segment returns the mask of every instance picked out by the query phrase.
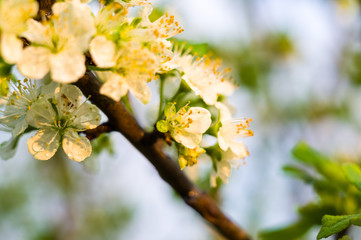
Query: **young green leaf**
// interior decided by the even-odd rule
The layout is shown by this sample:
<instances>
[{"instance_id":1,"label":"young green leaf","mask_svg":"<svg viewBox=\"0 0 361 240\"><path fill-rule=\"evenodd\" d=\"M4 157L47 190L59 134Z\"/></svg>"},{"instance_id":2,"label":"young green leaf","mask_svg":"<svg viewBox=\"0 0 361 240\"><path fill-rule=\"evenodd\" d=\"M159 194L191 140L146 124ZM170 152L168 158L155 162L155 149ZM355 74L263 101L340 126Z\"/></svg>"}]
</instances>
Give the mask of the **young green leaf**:
<instances>
[{"instance_id":1,"label":"young green leaf","mask_svg":"<svg viewBox=\"0 0 361 240\"><path fill-rule=\"evenodd\" d=\"M319 239L326 238L343 230L350 226L351 224L361 226L361 214L355 214L353 215L345 215L337 216L325 215L322 219L322 226L320 231L318 235L317 234L317 239Z\"/></svg>"},{"instance_id":2,"label":"young green leaf","mask_svg":"<svg viewBox=\"0 0 361 240\"><path fill-rule=\"evenodd\" d=\"M303 169L302 168L290 165L287 165L282 168L282 169L285 173L295 178L297 178L304 181L306 183L311 183L315 181L314 177L309 174L308 172Z\"/></svg>"},{"instance_id":3,"label":"young green leaf","mask_svg":"<svg viewBox=\"0 0 361 240\"><path fill-rule=\"evenodd\" d=\"M348 180L353 184L361 191L361 168L358 166L354 164L347 164L343 166L343 168L344 172Z\"/></svg>"},{"instance_id":4,"label":"young green leaf","mask_svg":"<svg viewBox=\"0 0 361 240\"><path fill-rule=\"evenodd\" d=\"M292 152L296 159L302 162L315 168L317 172L323 175L327 179L332 181L339 186L344 186L349 184L345 177L342 171L340 171L340 167L338 163L333 162L326 157L321 154L313 149L306 143L300 141L295 147Z\"/></svg>"}]
</instances>

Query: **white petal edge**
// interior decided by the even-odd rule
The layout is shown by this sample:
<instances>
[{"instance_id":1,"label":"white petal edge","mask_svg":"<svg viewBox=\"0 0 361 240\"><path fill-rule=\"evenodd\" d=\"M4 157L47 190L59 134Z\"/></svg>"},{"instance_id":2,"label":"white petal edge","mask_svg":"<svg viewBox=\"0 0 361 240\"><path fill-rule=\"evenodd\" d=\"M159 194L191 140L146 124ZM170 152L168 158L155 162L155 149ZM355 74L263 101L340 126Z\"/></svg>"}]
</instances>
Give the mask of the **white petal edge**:
<instances>
[{"instance_id":1,"label":"white petal edge","mask_svg":"<svg viewBox=\"0 0 361 240\"><path fill-rule=\"evenodd\" d=\"M71 160L79 162L83 160L91 155L92 149L90 142L87 138L83 136L79 136L79 134L73 129L67 129L64 135L62 145L64 151Z\"/></svg>"},{"instance_id":2,"label":"white petal edge","mask_svg":"<svg viewBox=\"0 0 361 240\"><path fill-rule=\"evenodd\" d=\"M52 79L57 82L62 83L71 83L76 81L84 75L86 70L85 63L85 57L81 51L68 49L57 53L58 54L52 54L50 58L51 74Z\"/></svg>"},{"instance_id":3,"label":"white petal edge","mask_svg":"<svg viewBox=\"0 0 361 240\"><path fill-rule=\"evenodd\" d=\"M44 48L40 47L35 47L29 46L31 47L28 47L24 50L21 58L17 65L20 72L25 76L31 78L43 78L49 71L49 58L51 54L49 49Z\"/></svg>"},{"instance_id":4,"label":"white petal edge","mask_svg":"<svg viewBox=\"0 0 361 240\"><path fill-rule=\"evenodd\" d=\"M187 132L183 130L176 130L172 133L171 134L175 140L179 143L183 144L184 146L188 148L193 149L199 144L202 138L202 134L195 134Z\"/></svg>"},{"instance_id":5,"label":"white petal edge","mask_svg":"<svg viewBox=\"0 0 361 240\"><path fill-rule=\"evenodd\" d=\"M111 67L115 66L116 62L115 61L115 55L116 47L114 43L103 36L97 36L91 41L90 46L90 53L93 59L97 66L106 68L107 67Z\"/></svg>"},{"instance_id":6,"label":"white petal edge","mask_svg":"<svg viewBox=\"0 0 361 240\"><path fill-rule=\"evenodd\" d=\"M201 107L191 107L188 111L188 115L187 113L184 117L184 121L188 122L188 118L189 118L193 121L189 124L189 127L185 128L185 130L191 133L204 133L209 127L211 123L211 116L210 112L206 109Z\"/></svg>"},{"instance_id":7,"label":"white petal edge","mask_svg":"<svg viewBox=\"0 0 361 240\"><path fill-rule=\"evenodd\" d=\"M23 50L23 45L21 40L17 38L18 37L14 34L3 34L1 37L1 53L6 62L10 64L13 64L17 62L21 59L21 57Z\"/></svg>"},{"instance_id":8,"label":"white petal edge","mask_svg":"<svg viewBox=\"0 0 361 240\"><path fill-rule=\"evenodd\" d=\"M60 142L60 137L59 132L55 130L50 128L45 128L47 129L42 129L37 132L35 136L34 136L27 141L28 150L34 157L35 158L39 160L47 160L54 156L59 146Z\"/></svg>"},{"instance_id":9,"label":"white petal edge","mask_svg":"<svg viewBox=\"0 0 361 240\"><path fill-rule=\"evenodd\" d=\"M123 96L127 94L129 87L127 83L125 81L123 77L117 74L112 73L106 75L109 76L109 77L103 85L101 86L100 91L101 94L107 96L111 98L115 101L119 101ZM102 74L99 74L101 79L103 79L101 75Z\"/></svg>"}]
</instances>

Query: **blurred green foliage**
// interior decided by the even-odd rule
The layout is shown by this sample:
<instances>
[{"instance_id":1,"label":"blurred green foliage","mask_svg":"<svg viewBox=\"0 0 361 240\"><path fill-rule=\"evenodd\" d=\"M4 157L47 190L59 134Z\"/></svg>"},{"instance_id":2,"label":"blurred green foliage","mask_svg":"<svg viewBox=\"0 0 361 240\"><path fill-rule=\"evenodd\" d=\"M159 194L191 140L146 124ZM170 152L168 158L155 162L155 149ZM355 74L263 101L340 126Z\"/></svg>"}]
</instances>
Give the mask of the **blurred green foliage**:
<instances>
[{"instance_id":1,"label":"blurred green foliage","mask_svg":"<svg viewBox=\"0 0 361 240\"><path fill-rule=\"evenodd\" d=\"M58 153L54 158L48 161L40 162L35 162L36 166L29 167L27 174L20 175L15 182L0 184L0 239L15 239L7 234L5 229L10 227L30 240L78 239L81 240L118 239L119 235L131 221L134 211L132 207L124 203L119 195L113 194L106 198L96 190L95 194L91 191L94 181L88 181L93 178L87 177L72 166L68 159L64 158L64 154Z\"/></svg>"},{"instance_id":2,"label":"blurred green foliage","mask_svg":"<svg viewBox=\"0 0 361 240\"><path fill-rule=\"evenodd\" d=\"M91 142L92 148L92 154L98 155L103 151L109 152L107 153L114 156L114 148L113 143L110 137L110 134L108 133L103 133L95 139L94 138Z\"/></svg>"},{"instance_id":3,"label":"blurred green foliage","mask_svg":"<svg viewBox=\"0 0 361 240\"><path fill-rule=\"evenodd\" d=\"M302 165L288 165L284 167L284 171L293 177L298 179L312 186L318 196L315 200L303 206L299 207L298 211L299 219L294 223L288 226L282 228L264 231L260 233L260 239L267 240L286 240L299 239L311 229L311 227L321 225L322 218L322 227L318 236L319 239L338 233L353 224L360 225L361 221L361 192L359 188L361 180L361 171L360 167L354 164L344 164L329 158L321 154L313 149L305 143L301 142L293 150L293 156ZM335 217L327 215L346 215Z\"/></svg>"},{"instance_id":4,"label":"blurred green foliage","mask_svg":"<svg viewBox=\"0 0 361 240\"><path fill-rule=\"evenodd\" d=\"M28 197L25 190L23 186L23 182L16 182L11 184L3 186L0 186L0 214L1 218L5 217L8 214L10 214L24 206L28 199Z\"/></svg>"},{"instance_id":5,"label":"blurred green foliage","mask_svg":"<svg viewBox=\"0 0 361 240\"><path fill-rule=\"evenodd\" d=\"M344 53L344 55L341 61L343 61L342 62L341 66L343 71L351 82L352 84L357 85L361 85L361 67L360 69L361 63L361 49L352 50L347 48Z\"/></svg>"},{"instance_id":6,"label":"blurred green foliage","mask_svg":"<svg viewBox=\"0 0 361 240\"><path fill-rule=\"evenodd\" d=\"M188 40L182 39L172 39L172 40L177 47L183 47L183 49L184 51L189 50L191 54L202 57L204 55L208 55L212 56L214 54L213 49L208 43L203 43L193 42Z\"/></svg>"},{"instance_id":7,"label":"blurred green foliage","mask_svg":"<svg viewBox=\"0 0 361 240\"><path fill-rule=\"evenodd\" d=\"M285 61L289 57L295 54L296 50L290 35L284 32L275 32L273 33L269 33L254 39L250 43L242 45L239 51L233 53L226 53L232 58L231 61L235 63L235 68L239 77L237 83L251 90L256 91L267 86L267 78L275 65L276 64Z\"/></svg>"}]
</instances>

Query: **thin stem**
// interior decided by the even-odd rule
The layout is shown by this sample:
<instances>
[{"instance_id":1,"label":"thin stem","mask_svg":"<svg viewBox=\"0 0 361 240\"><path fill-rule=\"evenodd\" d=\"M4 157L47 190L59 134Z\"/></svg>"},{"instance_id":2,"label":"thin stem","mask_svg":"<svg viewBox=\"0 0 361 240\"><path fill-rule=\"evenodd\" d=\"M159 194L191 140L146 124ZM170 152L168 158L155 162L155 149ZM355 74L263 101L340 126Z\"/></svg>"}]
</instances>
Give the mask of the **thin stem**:
<instances>
[{"instance_id":1,"label":"thin stem","mask_svg":"<svg viewBox=\"0 0 361 240\"><path fill-rule=\"evenodd\" d=\"M127 93L126 95L121 98L121 99L123 103L127 109L131 114L134 114L132 107L129 100L129 96Z\"/></svg>"},{"instance_id":2,"label":"thin stem","mask_svg":"<svg viewBox=\"0 0 361 240\"><path fill-rule=\"evenodd\" d=\"M86 136L89 140L92 140L96 138L102 134L105 133L111 132L112 130L111 126L109 122L106 122L93 129L91 129L84 131L84 132Z\"/></svg>"},{"instance_id":3,"label":"thin stem","mask_svg":"<svg viewBox=\"0 0 361 240\"><path fill-rule=\"evenodd\" d=\"M159 99L159 103L158 116L157 121L158 121L162 119L164 114L163 113L164 94L164 86L165 80L163 76L161 74L160 78L159 95L160 95Z\"/></svg>"},{"instance_id":4,"label":"thin stem","mask_svg":"<svg viewBox=\"0 0 361 240\"><path fill-rule=\"evenodd\" d=\"M111 67L107 68L103 68L91 65L86 65L86 69L90 71L111 71L115 69Z\"/></svg>"}]
</instances>

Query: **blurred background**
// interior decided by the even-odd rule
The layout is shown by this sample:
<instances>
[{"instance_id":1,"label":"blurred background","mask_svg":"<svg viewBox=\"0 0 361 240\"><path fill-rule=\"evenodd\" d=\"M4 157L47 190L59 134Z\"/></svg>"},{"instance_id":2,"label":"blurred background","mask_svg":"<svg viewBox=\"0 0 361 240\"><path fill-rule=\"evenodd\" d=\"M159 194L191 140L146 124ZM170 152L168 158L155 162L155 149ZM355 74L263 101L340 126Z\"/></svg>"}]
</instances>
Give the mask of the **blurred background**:
<instances>
[{"instance_id":1,"label":"blurred background","mask_svg":"<svg viewBox=\"0 0 361 240\"><path fill-rule=\"evenodd\" d=\"M211 191L227 214L256 238L259 231L289 224L298 219L297 208L318 197L311 187L286 175L282 167L293 162L292 149L301 140L336 161L348 161L360 163L361 149L361 65L360 6L357 0L192 0L153 0L153 5L177 15L185 30L179 37L209 49L215 55L224 59L224 63L233 69L235 81L241 86L229 99L229 103L235 107L235 117L254 118L251 127L255 136L244 140L250 154L244 166L237 170L233 170L229 183ZM66 159L60 151L52 161L36 161L26 150L26 136L21 141L15 159L0 162L0 239L16 240L21 239L68 239L197 240L222 239L162 181L153 167L119 134L113 133L94 143L94 155L81 165ZM209 183L191 169L187 169L188 174L204 189L209 190ZM314 227L302 239L314 239L320 227ZM103 144L108 146L107 151L97 152ZM357 237L359 233L356 228L349 235ZM9 136L1 133L0 140L6 140ZM150 104L147 108L148 113L154 110Z\"/></svg>"}]
</instances>

